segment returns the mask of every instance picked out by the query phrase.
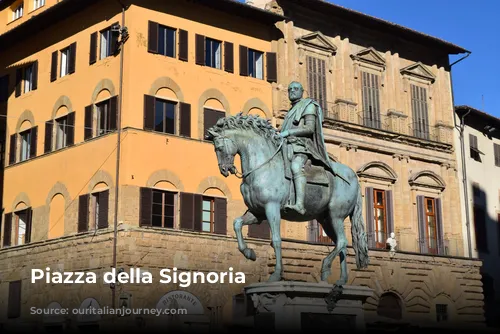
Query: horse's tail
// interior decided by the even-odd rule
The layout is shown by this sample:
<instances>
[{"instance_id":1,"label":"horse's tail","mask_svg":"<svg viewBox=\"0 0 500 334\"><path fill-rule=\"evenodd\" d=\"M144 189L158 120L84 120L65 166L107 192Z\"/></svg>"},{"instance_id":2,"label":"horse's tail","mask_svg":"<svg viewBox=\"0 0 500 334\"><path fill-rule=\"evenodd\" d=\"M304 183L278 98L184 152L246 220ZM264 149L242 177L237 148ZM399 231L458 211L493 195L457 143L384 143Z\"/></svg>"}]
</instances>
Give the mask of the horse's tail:
<instances>
[{"instance_id":1,"label":"horse's tail","mask_svg":"<svg viewBox=\"0 0 500 334\"><path fill-rule=\"evenodd\" d=\"M356 260L356 264L358 269L365 268L368 266L369 262L368 248L367 237L364 228L364 222L362 212L362 207L363 203L360 189L358 188L357 200L352 214L351 215L351 227L353 246L355 253Z\"/></svg>"}]
</instances>

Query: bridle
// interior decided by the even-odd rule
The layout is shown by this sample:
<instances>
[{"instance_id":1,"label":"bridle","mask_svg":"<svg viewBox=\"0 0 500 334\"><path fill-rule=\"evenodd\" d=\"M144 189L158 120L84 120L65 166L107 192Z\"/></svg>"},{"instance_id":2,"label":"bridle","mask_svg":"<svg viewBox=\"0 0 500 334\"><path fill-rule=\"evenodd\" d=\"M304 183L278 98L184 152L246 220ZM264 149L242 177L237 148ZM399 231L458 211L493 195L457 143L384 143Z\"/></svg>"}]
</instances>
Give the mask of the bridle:
<instances>
[{"instance_id":1,"label":"bridle","mask_svg":"<svg viewBox=\"0 0 500 334\"><path fill-rule=\"evenodd\" d=\"M224 167L224 168L228 167L227 170L234 170L234 175L240 179L244 179L246 178L252 173L263 166L268 163L278 154L287 138L283 138L279 146L272 156L269 158L263 163L249 171L243 174L239 172L234 164L234 162L230 164L223 162L225 163L219 163L219 168ZM228 137L222 134L219 134L216 139L222 139L224 142L224 146L226 150L226 152L228 151L228 147L226 141L227 140L231 141L235 146L236 148L237 146L235 142L235 141Z\"/></svg>"}]
</instances>

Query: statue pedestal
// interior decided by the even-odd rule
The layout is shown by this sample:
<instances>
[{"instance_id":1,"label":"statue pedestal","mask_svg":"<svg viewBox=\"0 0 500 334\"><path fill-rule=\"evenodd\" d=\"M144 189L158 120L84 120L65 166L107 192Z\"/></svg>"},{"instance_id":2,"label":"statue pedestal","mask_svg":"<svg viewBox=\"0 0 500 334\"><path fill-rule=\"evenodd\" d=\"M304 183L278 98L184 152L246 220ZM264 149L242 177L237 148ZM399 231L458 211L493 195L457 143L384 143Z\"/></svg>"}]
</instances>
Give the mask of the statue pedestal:
<instances>
[{"instance_id":1,"label":"statue pedestal","mask_svg":"<svg viewBox=\"0 0 500 334\"><path fill-rule=\"evenodd\" d=\"M334 288L333 284L282 281L278 282L266 282L251 284L245 288L245 293L249 301L253 301L254 313L254 329L266 329L281 331L325 330L332 331L346 330L361 331L365 330L365 323L363 305L368 297L372 296L374 290L363 286L343 286L339 292L331 293Z\"/></svg>"}]
</instances>

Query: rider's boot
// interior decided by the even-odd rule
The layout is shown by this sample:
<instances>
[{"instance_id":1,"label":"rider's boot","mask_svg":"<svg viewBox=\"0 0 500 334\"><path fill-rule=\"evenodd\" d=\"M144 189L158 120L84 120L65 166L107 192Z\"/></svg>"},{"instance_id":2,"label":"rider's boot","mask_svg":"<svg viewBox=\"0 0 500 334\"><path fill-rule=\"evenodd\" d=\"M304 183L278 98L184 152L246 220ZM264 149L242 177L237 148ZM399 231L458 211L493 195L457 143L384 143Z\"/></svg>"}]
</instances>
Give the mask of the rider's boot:
<instances>
[{"instance_id":1,"label":"rider's boot","mask_svg":"<svg viewBox=\"0 0 500 334\"><path fill-rule=\"evenodd\" d=\"M306 176L304 172L299 172L298 174L294 176L295 193L296 197L296 201L295 205L286 205L286 208L294 210L299 213L303 215L306 211L304 207L305 192L306 184Z\"/></svg>"}]
</instances>

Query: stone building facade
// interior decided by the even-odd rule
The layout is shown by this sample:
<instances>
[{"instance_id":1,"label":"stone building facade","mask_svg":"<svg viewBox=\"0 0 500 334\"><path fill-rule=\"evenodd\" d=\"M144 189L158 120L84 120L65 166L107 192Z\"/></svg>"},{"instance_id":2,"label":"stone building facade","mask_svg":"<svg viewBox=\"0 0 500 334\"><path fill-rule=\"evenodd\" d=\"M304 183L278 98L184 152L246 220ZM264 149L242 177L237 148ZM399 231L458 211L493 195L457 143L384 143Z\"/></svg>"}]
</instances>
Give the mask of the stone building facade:
<instances>
[{"instance_id":1,"label":"stone building facade","mask_svg":"<svg viewBox=\"0 0 500 334\"><path fill-rule=\"evenodd\" d=\"M464 248L471 257L479 259L483 262L481 269L485 307L485 314L487 325L498 327L500 323L498 318L500 301L500 271L498 266L500 254L500 136L500 119L470 106L456 106L455 111L457 128L461 130L456 132L457 152L457 158L460 162L459 167L459 174L461 183L460 194L465 204L462 208L463 225L464 235L470 235L469 239L464 237Z\"/></svg>"},{"instance_id":2,"label":"stone building facade","mask_svg":"<svg viewBox=\"0 0 500 334\"><path fill-rule=\"evenodd\" d=\"M243 285L266 280L275 261L267 229L254 226L243 231L249 246L256 250L256 262L246 260L238 250L232 225L245 211L237 177L221 177L212 143L204 139L205 129L225 115L258 114L277 126L288 107L286 88L290 80L299 80L325 107L325 132L331 157L354 168L362 182L371 260L370 268L357 272L349 249L350 284L369 285L376 293L366 304L367 319L372 323L383 319L400 324L472 326L483 321L480 261L464 258L460 212L452 210L458 191L454 145L451 139L452 107L446 55L463 49L397 27L374 38L375 30L352 21L350 12L340 12L334 28L321 15L331 15L336 7L318 0L307 10L290 1L247 4L230 0L168 2L47 0L37 9L29 1L2 1L1 14L7 23L0 26L1 109L5 118L5 172L0 258L0 328L114 328L121 323L132 328L176 326L179 317L88 315L71 314L54 318L30 314L31 307L75 310L121 307L151 309L179 306L188 308L187 325L217 328L246 324L241 295ZM333 246L314 222L299 224L282 224L285 279L317 282L321 260ZM205 284L158 283L161 269L175 267L179 271L224 272L230 268L247 276L244 283ZM96 272L96 284L31 283L31 269L59 272ZM136 267L153 276L153 283L102 284L105 272L122 268L126 273ZM375 79L364 89L371 92L369 104L379 112L374 120L361 113L362 83L366 78ZM438 224L432 243L419 236L419 214ZM395 232L399 251L393 256L383 247L388 232ZM417 116L430 128L412 126L411 104L418 106ZM382 229L376 227L373 211L387 216ZM331 283L338 279L338 259L332 267ZM407 40L416 39L415 44L405 44L395 37L402 32ZM316 14L317 20L309 23L306 13ZM426 215L422 200L434 209ZM375 207L377 197L385 204ZM34 26L46 28L32 33Z\"/></svg>"}]
</instances>

